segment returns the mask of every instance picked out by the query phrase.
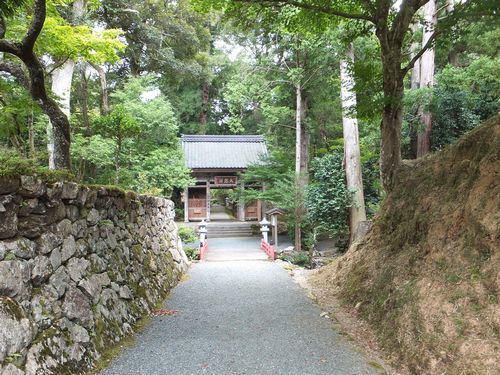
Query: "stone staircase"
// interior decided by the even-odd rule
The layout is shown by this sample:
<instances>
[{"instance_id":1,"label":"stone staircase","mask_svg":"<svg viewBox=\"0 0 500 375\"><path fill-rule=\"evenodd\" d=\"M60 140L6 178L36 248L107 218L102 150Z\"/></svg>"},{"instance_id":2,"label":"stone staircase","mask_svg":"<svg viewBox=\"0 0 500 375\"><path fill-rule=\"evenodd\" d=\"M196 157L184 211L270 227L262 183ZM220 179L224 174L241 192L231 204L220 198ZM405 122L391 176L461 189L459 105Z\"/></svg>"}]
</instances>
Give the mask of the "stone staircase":
<instances>
[{"instance_id":1,"label":"stone staircase","mask_svg":"<svg viewBox=\"0 0 500 375\"><path fill-rule=\"evenodd\" d=\"M239 237L249 237L254 235L258 235L258 228L256 233L254 234L252 228L259 224L255 221L246 222L232 221L212 221L207 223L207 230L208 238Z\"/></svg>"}]
</instances>

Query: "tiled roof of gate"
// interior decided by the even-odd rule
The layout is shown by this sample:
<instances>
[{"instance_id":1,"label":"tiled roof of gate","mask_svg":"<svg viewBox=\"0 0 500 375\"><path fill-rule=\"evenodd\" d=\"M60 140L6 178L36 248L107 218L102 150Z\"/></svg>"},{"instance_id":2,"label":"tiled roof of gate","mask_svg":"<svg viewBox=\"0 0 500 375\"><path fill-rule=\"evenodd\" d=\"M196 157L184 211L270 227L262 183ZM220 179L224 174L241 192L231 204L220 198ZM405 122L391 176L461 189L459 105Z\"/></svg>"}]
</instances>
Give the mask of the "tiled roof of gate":
<instances>
[{"instance_id":1,"label":"tiled roof of gate","mask_svg":"<svg viewBox=\"0 0 500 375\"><path fill-rule=\"evenodd\" d=\"M267 155L267 148L263 137L258 135L183 135L181 138L182 146L188 168L203 168L207 169L228 168L239 169L246 168L252 164L258 163L261 157Z\"/></svg>"}]
</instances>

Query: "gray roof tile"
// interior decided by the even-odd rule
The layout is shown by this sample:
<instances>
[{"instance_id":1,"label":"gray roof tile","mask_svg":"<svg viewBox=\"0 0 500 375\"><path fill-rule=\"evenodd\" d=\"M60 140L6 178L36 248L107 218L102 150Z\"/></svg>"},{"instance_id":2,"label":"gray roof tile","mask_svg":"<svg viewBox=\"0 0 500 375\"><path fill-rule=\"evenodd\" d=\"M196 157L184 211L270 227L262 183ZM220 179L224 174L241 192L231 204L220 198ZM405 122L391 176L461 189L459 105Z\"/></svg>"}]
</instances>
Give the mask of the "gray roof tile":
<instances>
[{"instance_id":1,"label":"gray roof tile","mask_svg":"<svg viewBox=\"0 0 500 375\"><path fill-rule=\"evenodd\" d=\"M229 168L240 169L245 168L252 164L258 163L261 157L267 155L267 148L264 140L262 136L254 135L183 135L181 140L187 166L190 168L214 168Z\"/></svg>"}]
</instances>

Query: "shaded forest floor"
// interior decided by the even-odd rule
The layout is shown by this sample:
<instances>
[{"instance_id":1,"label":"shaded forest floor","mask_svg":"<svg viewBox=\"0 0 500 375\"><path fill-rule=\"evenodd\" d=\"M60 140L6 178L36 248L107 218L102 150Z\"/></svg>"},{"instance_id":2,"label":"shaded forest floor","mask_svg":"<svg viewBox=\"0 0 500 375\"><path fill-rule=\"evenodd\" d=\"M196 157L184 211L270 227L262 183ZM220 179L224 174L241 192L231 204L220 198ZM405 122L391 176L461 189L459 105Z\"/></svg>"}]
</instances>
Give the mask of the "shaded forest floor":
<instances>
[{"instance_id":1,"label":"shaded forest floor","mask_svg":"<svg viewBox=\"0 0 500 375\"><path fill-rule=\"evenodd\" d=\"M376 339L375 348L380 348L395 367L409 373L448 374L499 374L500 324L499 294L500 286L500 116L496 116L468 134L453 146L443 151L403 165L396 188L388 195L375 219L373 228L361 243L354 244L343 257L313 273L308 281L320 303L338 303L368 324Z\"/></svg>"}]
</instances>

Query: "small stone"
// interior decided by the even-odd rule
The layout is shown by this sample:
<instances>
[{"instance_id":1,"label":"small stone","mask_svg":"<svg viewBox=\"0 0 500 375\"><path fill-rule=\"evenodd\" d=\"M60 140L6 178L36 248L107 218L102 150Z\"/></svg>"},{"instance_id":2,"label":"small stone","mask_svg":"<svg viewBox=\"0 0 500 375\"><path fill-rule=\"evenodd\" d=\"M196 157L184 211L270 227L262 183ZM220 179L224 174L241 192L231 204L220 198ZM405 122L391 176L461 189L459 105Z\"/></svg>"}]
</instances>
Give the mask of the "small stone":
<instances>
[{"instance_id":1,"label":"small stone","mask_svg":"<svg viewBox=\"0 0 500 375\"><path fill-rule=\"evenodd\" d=\"M68 218L71 222L75 222L79 217L79 210L77 206L73 205L68 205L65 207L66 211L66 218Z\"/></svg>"},{"instance_id":2,"label":"small stone","mask_svg":"<svg viewBox=\"0 0 500 375\"><path fill-rule=\"evenodd\" d=\"M76 253L76 245L75 240L73 236L68 236L63 242L63 243L61 251L61 261L64 263Z\"/></svg>"},{"instance_id":3,"label":"small stone","mask_svg":"<svg viewBox=\"0 0 500 375\"><path fill-rule=\"evenodd\" d=\"M92 266L96 271L97 272L102 272L106 270L107 268L107 266L105 260L97 255L98 254L91 254L88 258L92 265Z\"/></svg>"},{"instance_id":4,"label":"small stone","mask_svg":"<svg viewBox=\"0 0 500 375\"><path fill-rule=\"evenodd\" d=\"M87 343L90 341L90 337L88 331L83 327L79 325L75 324L69 328L69 330L70 334L73 341L79 343Z\"/></svg>"},{"instance_id":5,"label":"small stone","mask_svg":"<svg viewBox=\"0 0 500 375\"><path fill-rule=\"evenodd\" d=\"M101 287L110 286L111 281L107 273L108 272L104 272L99 274L93 275L101 286Z\"/></svg>"},{"instance_id":6,"label":"small stone","mask_svg":"<svg viewBox=\"0 0 500 375\"><path fill-rule=\"evenodd\" d=\"M61 195L61 199L71 200L72 199L76 199L78 195L79 188L78 184L71 182L66 182L64 183L63 183Z\"/></svg>"},{"instance_id":7,"label":"small stone","mask_svg":"<svg viewBox=\"0 0 500 375\"><path fill-rule=\"evenodd\" d=\"M18 230L18 219L16 210L11 209L12 205L6 207L3 207L7 209L4 212L0 212L0 239L4 239L13 237L17 234Z\"/></svg>"},{"instance_id":8,"label":"small stone","mask_svg":"<svg viewBox=\"0 0 500 375\"><path fill-rule=\"evenodd\" d=\"M29 288L28 284L30 279L31 270L28 262L23 260L13 260L11 261L6 261L0 262L0 295L11 297L24 297L28 294Z\"/></svg>"},{"instance_id":9,"label":"small stone","mask_svg":"<svg viewBox=\"0 0 500 375\"><path fill-rule=\"evenodd\" d=\"M70 220L68 219L63 219L62 221L57 224L57 229L58 231L62 236L64 238L68 237L72 232L72 224Z\"/></svg>"},{"instance_id":10,"label":"small stone","mask_svg":"<svg viewBox=\"0 0 500 375\"><path fill-rule=\"evenodd\" d=\"M59 246L63 243L63 239L62 236L59 236L51 232L45 232L36 240L38 253L43 254L48 254L54 249Z\"/></svg>"},{"instance_id":11,"label":"small stone","mask_svg":"<svg viewBox=\"0 0 500 375\"><path fill-rule=\"evenodd\" d=\"M74 236L78 239L83 238L86 234L87 225L87 221L83 219L81 219L74 222L72 228L72 232Z\"/></svg>"},{"instance_id":12,"label":"small stone","mask_svg":"<svg viewBox=\"0 0 500 375\"><path fill-rule=\"evenodd\" d=\"M53 250L50 256L50 261L53 268L54 269L58 269L62 263L61 256L61 252L59 248L57 248Z\"/></svg>"},{"instance_id":13,"label":"small stone","mask_svg":"<svg viewBox=\"0 0 500 375\"><path fill-rule=\"evenodd\" d=\"M69 276L65 267L61 266L56 270L50 278L49 281L51 286L53 286L57 293L58 299L62 297L65 293L68 287L69 279L70 281Z\"/></svg>"},{"instance_id":14,"label":"small stone","mask_svg":"<svg viewBox=\"0 0 500 375\"><path fill-rule=\"evenodd\" d=\"M31 274L31 280L33 281L34 285L38 286L49 278L53 270L52 266L48 257L41 255L35 258L33 262Z\"/></svg>"},{"instance_id":15,"label":"small stone","mask_svg":"<svg viewBox=\"0 0 500 375\"><path fill-rule=\"evenodd\" d=\"M7 194L12 193L17 191L20 185L20 181L19 177L4 176L0 176L0 194Z\"/></svg>"},{"instance_id":16,"label":"small stone","mask_svg":"<svg viewBox=\"0 0 500 375\"><path fill-rule=\"evenodd\" d=\"M90 278L81 280L78 285L78 287L84 291L87 296L95 302L96 302L99 296L101 289L100 283L96 279L93 274Z\"/></svg>"},{"instance_id":17,"label":"small stone","mask_svg":"<svg viewBox=\"0 0 500 375\"><path fill-rule=\"evenodd\" d=\"M35 243L23 237L20 237L16 239L11 241L0 241L0 255L3 251L4 254L10 253L20 258L27 259L33 258L35 255Z\"/></svg>"},{"instance_id":18,"label":"small stone","mask_svg":"<svg viewBox=\"0 0 500 375\"><path fill-rule=\"evenodd\" d=\"M320 315L320 317L328 319L329 317L329 316L327 312L321 312Z\"/></svg>"},{"instance_id":19,"label":"small stone","mask_svg":"<svg viewBox=\"0 0 500 375\"><path fill-rule=\"evenodd\" d=\"M1 375L23 375L26 373L14 365L10 363L2 370ZM1 367L0 369L1 371Z\"/></svg>"},{"instance_id":20,"label":"small stone","mask_svg":"<svg viewBox=\"0 0 500 375\"><path fill-rule=\"evenodd\" d=\"M78 289L74 287L70 287L65 297L62 308L63 312L69 320L73 320L77 322L85 327L91 327L93 323L93 318L91 309L89 301L85 295Z\"/></svg>"},{"instance_id":21,"label":"small stone","mask_svg":"<svg viewBox=\"0 0 500 375\"><path fill-rule=\"evenodd\" d=\"M80 187L76 200L76 204L80 207L82 207L85 205L89 192L90 189L86 187Z\"/></svg>"},{"instance_id":22,"label":"small stone","mask_svg":"<svg viewBox=\"0 0 500 375\"><path fill-rule=\"evenodd\" d=\"M118 293L120 289L120 285L115 282L111 282L111 289L117 293Z\"/></svg>"},{"instance_id":23,"label":"small stone","mask_svg":"<svg viewBox=\"0 0 500 375\"><path fill-rule=\"evenodd\" d=\"M99 212L95 209L91 209L87 216L87 222L91 225L95 225L99 222L100 218L100 216Z\"/></svg>"},{"instance_id":24,"label":"small stone","mask_svg":"<svg viewBox=\"0 0 500 375\"><path fill-rule=\"evenodd\" d=\"M31 213L34 209L34 208L38 206L38 199L36 198L33 198L29 199L24 199L19 210L18 216L26 216Z\"/></svg>"},{"instance_id":25,"label":"small stone","mask_svg":"<svg viewBox=\"0 0 500 375\"><path fill-rule=\"evenodd\" d=\"M47 215L38 215L30 214L26 216L19 217L18 227L18 231L19 235L32 239L35 239L41 236L46 230L47 225L50 224L50 217Z\"/></svg>"},{"instance_id":26,"label":"small stone","mask_svg":"<svg viewBox=\"0 0 500 375\"><path fill-rule=\"evenodd\" d=\"M4 359L12 354L17 353L27 348L33 338L33 329L30 323L29 319L27 319L24 312L15 300L0 296L0 363L4 362Z\"/></svg>"},{"instance_id":27,"label":"small stone","mask_svg":"<svg viewBox=\"0 0 500 375\"><path fill-rule=\"evenodd\" d=\"M21 176L21 188L18 193L24 197L32 198L41 196L45 194L47 189L46 184L40 179L36 178L32 176Z\"/></svg>"},{"instance_id":28,"label":"small stone","mask_svg":"<svg viewBox=\"0 0 500 375\"><path fill-rule=\"evenodd\" d=\"M71 258L68 262L67 266L68 272L70 276L71 279L76 282L79 282L85 274L88 267L89 267L90 263L89 261L83 258Z\"/></svg>"},{"instance_id":29,"label":"small stone","mask_svg":"<svg viewBox=\"0 0 500 375\"><path fill-rule=\"evenodd\" d=\"M119 297L123 299L129 300L133 298L133 296L131 291L128 286L121 286L119 292Z\"/></svg>"}]
</instances>

